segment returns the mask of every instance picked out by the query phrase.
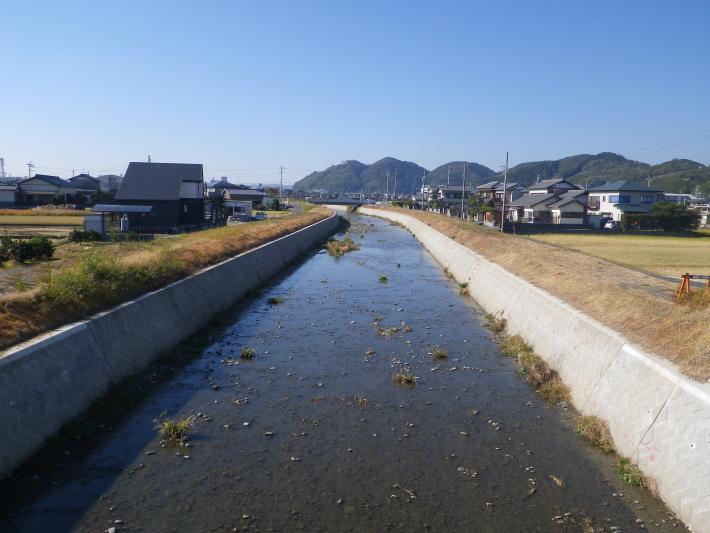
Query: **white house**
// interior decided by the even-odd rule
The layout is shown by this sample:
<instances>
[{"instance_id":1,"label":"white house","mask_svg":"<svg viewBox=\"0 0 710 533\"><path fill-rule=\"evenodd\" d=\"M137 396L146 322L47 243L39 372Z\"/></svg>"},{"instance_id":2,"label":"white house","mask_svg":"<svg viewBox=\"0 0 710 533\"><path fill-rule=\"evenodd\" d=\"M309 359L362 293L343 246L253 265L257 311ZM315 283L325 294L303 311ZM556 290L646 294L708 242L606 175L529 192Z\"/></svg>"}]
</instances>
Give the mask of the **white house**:
<instances>
[{"instance_id":1,"label":"white house","mask_svg":"<svg viewBox=\"0 0 710 533\"><path fill-rule=\"evenodd\" d=\"M589 189L588 194L587 206L591 224L596 227L600 226L603 221L611 220L620 222L624 214L628 213L641 214L649 213L654 203L664 200L664 195L661 190L652 188L642 184L630 181L617 181Z\"/></svg>"}]
</instances>

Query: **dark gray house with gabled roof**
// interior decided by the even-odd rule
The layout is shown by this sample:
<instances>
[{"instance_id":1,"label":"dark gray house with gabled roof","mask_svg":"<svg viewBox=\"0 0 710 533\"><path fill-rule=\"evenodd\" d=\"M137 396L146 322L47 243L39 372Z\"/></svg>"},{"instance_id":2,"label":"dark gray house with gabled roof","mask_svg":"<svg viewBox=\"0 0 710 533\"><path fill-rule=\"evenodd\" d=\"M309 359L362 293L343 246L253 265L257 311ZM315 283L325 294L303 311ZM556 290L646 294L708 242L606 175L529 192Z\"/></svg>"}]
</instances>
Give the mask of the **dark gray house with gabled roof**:
<instances>
[{"instance_id":1,"label":"dark gray house with gabled roof","mask_svg":"<svg viewBox=\"0 0 710 533\"><path fill-rule=\"evenodd\" d=\"M152 207L150 220L144 222L144 231L164 232L196 229L204 223L204 187L203 168L200 164L130 162L116 198L119 205L147 205Z\"/></svg>"}]
</instances>

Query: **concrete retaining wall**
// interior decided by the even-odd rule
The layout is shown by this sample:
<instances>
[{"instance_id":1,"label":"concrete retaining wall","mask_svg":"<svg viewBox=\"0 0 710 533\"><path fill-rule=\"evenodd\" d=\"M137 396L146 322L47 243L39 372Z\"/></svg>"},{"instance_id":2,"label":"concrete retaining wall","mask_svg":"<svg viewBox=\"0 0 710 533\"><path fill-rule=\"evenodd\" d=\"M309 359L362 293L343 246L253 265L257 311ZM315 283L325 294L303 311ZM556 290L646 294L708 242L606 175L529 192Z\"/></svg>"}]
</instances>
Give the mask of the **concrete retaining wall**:
<instances>
[{"instance_id":1,"label":"concrete retaining wall","mask_svg":"<svg viewBox=\"0 0 710 533\"><path fill-rule=\"evenodd\" d=\"M671 364L630 344L621 334L603 325L557 298L497 265L418 220L404 214L362 207L358 212L399 222L411 231L458 282L468 282L470 294L486 311L506 317L509 332L523 336L547 362L556 369L571 391L574 404L582 413L598 416L608 422L618 453L634 460L645 474L656 480L660 496L694 531L710 533L710 384L699 384L685 377Z\"/></svg>"},{"instance_id":2,"label":"concrete retaining wall","mask_svg":"<svg viewBox=\"0 0 710 533\"><path fill-rule=\"evenodd\" d=\"M173 347L208 324L216 315L234 305L249 292L283 270L290 262L323 241L337 229L340 221L336 215L205 269L193 275L86 320L69 325L17 346L0 355L0 476L5 475L37 449L67 421L87 409L92 402L103 394L111 383L143 369L159 354Z\"/></svg>"}]
</instances>

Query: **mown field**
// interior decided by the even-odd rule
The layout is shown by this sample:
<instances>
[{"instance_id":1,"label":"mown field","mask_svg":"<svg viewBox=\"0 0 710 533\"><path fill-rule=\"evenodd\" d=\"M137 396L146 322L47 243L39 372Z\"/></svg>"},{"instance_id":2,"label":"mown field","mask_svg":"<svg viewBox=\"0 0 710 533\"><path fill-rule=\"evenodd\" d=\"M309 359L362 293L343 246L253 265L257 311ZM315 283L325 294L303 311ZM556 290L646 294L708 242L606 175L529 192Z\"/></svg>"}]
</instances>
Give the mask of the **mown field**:
<instances>
[{"instance_id":1,"label":"mown field","mask_svg":"<svg viewBox=\"0 0 710 533\"><path fill-rule=\"evenodd\" d=\"M8 225L41 226L82 226L84 217L83 216L51 215L4 215L0 214L0 226Z\"/></svg>"},{"instance_id":2,"label":"mown field","mask_svg":"<svg viewBox=\"0 0 710 533\"><path fill-rule=\"evenodd\" d=\"M654 235L635 235L613 234L607 235L542 234L530 236L531 239L577 251L621 265L657 274L677 277L687 272L698 274L710 274L710 234L698 237L685 237Z\"/></svg>"}]
</instances>

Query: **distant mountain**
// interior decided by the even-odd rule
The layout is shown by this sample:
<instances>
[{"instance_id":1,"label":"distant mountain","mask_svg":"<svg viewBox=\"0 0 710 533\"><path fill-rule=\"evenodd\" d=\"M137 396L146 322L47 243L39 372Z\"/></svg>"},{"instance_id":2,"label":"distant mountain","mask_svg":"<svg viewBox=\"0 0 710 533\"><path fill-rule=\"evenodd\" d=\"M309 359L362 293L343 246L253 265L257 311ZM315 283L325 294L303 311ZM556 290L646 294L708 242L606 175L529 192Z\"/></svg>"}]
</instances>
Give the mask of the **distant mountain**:
<instances>
[{"instance_id":1,"label":"distant mountain","mask_svg":"<svg viewBox=\"0 0 710 533\"><path fill-rule=\"evenodd\" d=\"M460 184L463 166L463 162L453 162L440 166L430 172L417 164L390 157L386 157L369 165L353 160L334 165L322 171L314 172L297 181L292 187L296 190L307 190L324 189L330 192L359 192L370 193L387 191L388 174L389 171L389 190L391 195L394 191L396 171L396 180L397 194L410 194L420 190L422 177L426 173L425 184L446 184L447 165L451 166L451 184ZM478 184L495 173L491 170L477 163L467 162L467 183Z\"/></svg>"},{"instance_id":2,"label":"distant mountain","mask_svg":"<svg viewBox=\"0 0 710 533\"><path fill-rule=\"evenodd\" d=\"M656 186L666 192L698 194L710 197L710 166L686 159L675 159L656 165L635 161L611 152L604 152L595 155L583 154L552 160L523 163L508 169L508 180L526 186L541 180L553 178L564 178L579 184L592 186L618 180L630 180L645 181L650 179L651 185ZM386 188L386 172L390 171L390 193L394 186L394 171L397 170L397 192L408 194L419 190L425 169L413 163L388 157L369 165L356 161L348 161L311 174L296 182L293 188L301 190L325 189L331 192L384 192ZM436 185L448 183L446 174L450 172L450 183L457 186L462 181L463 161L456 161L442 165L427 173L425 183ZM467 162L467 183L474 185L497 179L502 179L503 175L475 162Z\"/></svg>"}]
</instances>

